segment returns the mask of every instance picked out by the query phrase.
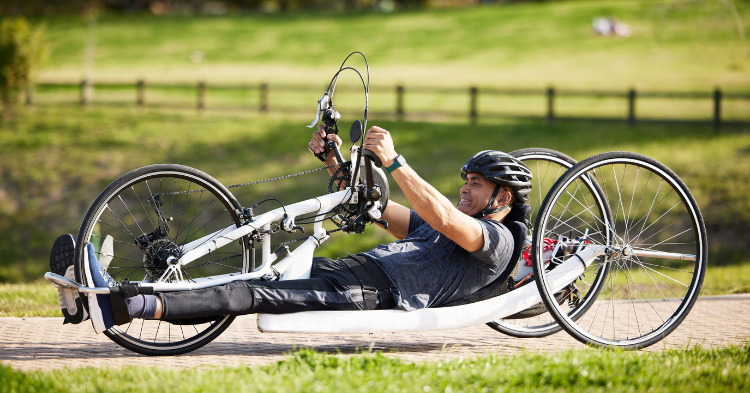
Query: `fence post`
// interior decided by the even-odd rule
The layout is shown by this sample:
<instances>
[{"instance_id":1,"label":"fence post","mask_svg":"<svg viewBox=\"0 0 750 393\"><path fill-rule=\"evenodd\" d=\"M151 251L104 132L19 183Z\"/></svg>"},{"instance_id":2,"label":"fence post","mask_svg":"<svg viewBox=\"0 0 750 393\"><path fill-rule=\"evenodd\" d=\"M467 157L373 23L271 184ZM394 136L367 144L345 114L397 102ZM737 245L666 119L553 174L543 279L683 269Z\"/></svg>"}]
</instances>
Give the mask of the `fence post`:
<instances>
[{"instance_id":1,"label":"fence post","mask_svg":"<svg viewBox=\"0 0 750 393\"><path fill-rule=\"evenodd\" d=\"M476 124L478 115L477 110L477 102L478 88L474 86L470 88L470 121L472 125Z\"/></svg>"},{"instance_id":2,"label":"fence post","mask_svg":"<svg viewBox=\"0 0 750 393\"><path fill-rule=\"evenodd\" d=\"M137 83L137 105L141 107L145 106L145 82L143 79L139 79Z\"/></svg>"},{"instance_id":3,"label":"fence post","mask_svg":"<svg viewBox=\"0 0 750 393\"><path fill-rule=\"evenodd\" d=\"M627 120L629 125L632 126L635 124L635 105L636 93L635 89L630 89L628 93L628 118Z\"/></svg>"},{"instance_id":4,"label":"fence post","mask_svg":"<svg viewBox=\"0 0 750 393\"><path fill-rule=\"evenodd\" d=\"M263 83L260 87L260 111L263 112L268 112L269 108L268 103L268 85L267 83Z\"/></svg>"},{"instance_id":5,"label":"fence post","mask_svg":"<svg viewBox=\"0 0 750 393\"><path fill-rule=\"evenodd\" d=\"M716 88L714 92L714 116L713 123L714 129L718 131L721 125L721 107L722 93L720 89Z\"/></svg>"},{"instance_id":6,"label":"fence post","mask_svg":"<svg viewBox=\"0 0 750 393\"><path fill-rule=\"evenodd\" d=\"M401 84L396 87L396 110L397 120L401 122L404 118L404 108L403 104L404 88Z\"/></svg>"},{"instance_id":7,"label":"fence post","mask_svg":"<svg viewBox=\"0 0 750 393\"><path fill-rule=\"evenodd\" d=\"M555 91L553 87L549 87L547 91L547 120L550 124L554 122L554 101Z\"/></svg>"},{"instance_id":8,"label":"fence post","mask_svg":"<svg viewBox=\"0 0 750 393\"><path fill-rule=\"evenodd\" d=\"M90 89L88 80L87 79L83 79L80 85L81 89L80 94L80 102L81 106L85 106L88 104L89 98L89 93Z\"/></svg>"},{"instance_id":9,"label":"fence post","mask_svg":"<svg viewBox=\"0 0 750 393\"><path fill-rule=\"evenodd\" d=\"M33 106L34 104L34 85L32 82L28 82L26 85L25 93L26 97L26 106Z\"/></svg>"},{"instance_id":10,"label":"fence post","mask_svg":"<svg viewBox=\"0 0 750 393\"><path fill-rule=\"evenodd\" d=\"M199 82L198 85L198 89L197 87L198 92L197 109L200 110L204 110L205 108L205 102L206 86L205 82Z\"/></svg>"}]
</instances>

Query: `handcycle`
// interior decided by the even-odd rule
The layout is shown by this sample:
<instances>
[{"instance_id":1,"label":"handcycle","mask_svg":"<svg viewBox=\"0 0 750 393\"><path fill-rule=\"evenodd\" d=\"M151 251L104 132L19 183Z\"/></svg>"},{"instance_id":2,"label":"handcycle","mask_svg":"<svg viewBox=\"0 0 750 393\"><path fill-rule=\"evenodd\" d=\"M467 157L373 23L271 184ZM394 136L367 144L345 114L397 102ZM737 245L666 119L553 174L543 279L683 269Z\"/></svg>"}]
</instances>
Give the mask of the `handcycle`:
<instances>
[{"instance_id":1,"label":"handcycle","mask_svg":"<svg viewBox=\"0 0 750 393\"><path fill-rule=\"evenodd\" d=\"M481 290L470 301L414 311L390 310L354 311L312 311L280 315L258 314L257 323L261 332L320 333L362 333L453 329L485 323L498 331L518 337L540 337L564 330L580 341L597 346L636 349L654 344L676 329L690 311L700 291L707 263L707 239L701 212L687 187L669 168L650 158L630 152L606 152L578 162L554 150L535 148L512 152L534 172L534 189L530 200L535 225L524 236L528 248L518 264L514 263L496 282ZM44 276L55 285L79 290L85 305L91 294L109 294L110 288L93 288L82 273L85 244L93 242L101 264L117 281L150 287L157 291L187 291L215 286L238 280L289 280L309 277L314 251L334 233L361 234L369 223L387 224L380 219L389 199L388 181L375 155L361 148L367 123L367 99L369 84L355 68L345 67L347 57L318 103L316 121L321 118L328 133L338 133L339 114L332 104L339 73L351 69L359 75L365 91L364 123L355 120L350 130L350 160L345 160L335 144L327 146L338 156L327 194L260 213L256 212L262 203L282 203L277 199L268 199L245 208L224 185L199 170L175 164L152 165L129 172L109 185L87 211L78 233L75 257L76 283L51 273ZM227 315L208 318L159 321L137 320L104 332L110 339L129 350L148 355L174 355L196 350L219 336L235 318ZM292 251L287 243L272 247L272 234L303 231L302 224L312 224L312 233ZM324 229L323 221L331 221L335 229ZM532 277L535 285L520 285Z\"/></svg>"}]
</instances>

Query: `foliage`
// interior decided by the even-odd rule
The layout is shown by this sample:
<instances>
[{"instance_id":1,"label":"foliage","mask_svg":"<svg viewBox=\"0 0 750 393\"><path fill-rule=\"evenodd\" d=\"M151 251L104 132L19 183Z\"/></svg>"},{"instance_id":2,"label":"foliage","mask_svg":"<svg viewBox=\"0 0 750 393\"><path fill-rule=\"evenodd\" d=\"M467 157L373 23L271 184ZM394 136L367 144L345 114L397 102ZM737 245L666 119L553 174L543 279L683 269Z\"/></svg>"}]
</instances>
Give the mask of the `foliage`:
<instances>
[{"instance_id":1,"label":"foliage","mask_svg":"<svg viewBox=\"0 0 750 393\"><path fill-rule=\"evenodd\" d=\"M34 73L47 57L47 46L44 42L44 26L32 26L23 18L6 18L0 21L0 96L6 116L10 113L16 101L20 90L26 87L33 79Z\"/></svg>"},{"instance_id":2,"label":"foliage","mask_svg":"<svg viewBox=\"0 0 750 393\"><path fill-rule=\"evenodd\" d=\"M224 0L219 2L215 0L159 1L127 0L6 0L0 6L0 15L23 15L27 16L75 14L92 7L102 8L110 12L139 12L160 15L167 13L201 13L250 12L277 12L343 9L350 11L374 11L382 0L275 0L268 1L260 0ZM430 1L426 0L394 0L395 4L402 8L424 7ZM476 5L474 1L464 1L465 5ZM216 3L222 4L216 9ZM271 8L267 3L274 3Z\"/></svg>"},{"instance_id":3,"label":"foliage","mask_svg":"<svg viewBox=\"0 0 750 393\"><path fill-rule=\"evenodd\" d=\"M287 359L271 365L256 367L247 366L177 370L159 367L88 368L24 372L0 365L0 391L28 392L49 391L72 392L106 391L111 392L152 390L157 385L160 392L328 392L513 392L564 391L589 392L651 391L687 393L694 392L747 392L750 387L750 347L746 345L718 348L692 348L651 353L625 352L602 350L572 350L556 353L522 353L509 357L494 355L419 363L409 363L379 352L353 356L331 355L307 349L292 352Z\"/></svg>"}]
</instances>

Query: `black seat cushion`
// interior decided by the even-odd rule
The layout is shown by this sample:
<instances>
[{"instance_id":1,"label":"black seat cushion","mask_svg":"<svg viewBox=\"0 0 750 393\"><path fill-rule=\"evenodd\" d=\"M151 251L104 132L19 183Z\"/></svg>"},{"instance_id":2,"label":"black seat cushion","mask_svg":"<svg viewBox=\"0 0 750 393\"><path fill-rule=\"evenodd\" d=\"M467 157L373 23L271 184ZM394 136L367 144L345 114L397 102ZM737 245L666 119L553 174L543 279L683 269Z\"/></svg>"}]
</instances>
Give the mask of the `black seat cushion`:
<instances>
[{"instance_id":1,"label":"black seat cushion","mask_svg":"<svg viewBox=\"0 0 750 393\"><path fill-rule=\"evenodd\" d=\"M523 222L517 221L508 221L509 214L502 223L510 232L513 237L514 247L510 261L505 269L496 280L472 294L445 304L438 307L447 307L463 305L492 298L506 293L512 289L515 283L515 276L521 255L524 250L527 233L527 227Z\"/></svg>"}]
</instances>

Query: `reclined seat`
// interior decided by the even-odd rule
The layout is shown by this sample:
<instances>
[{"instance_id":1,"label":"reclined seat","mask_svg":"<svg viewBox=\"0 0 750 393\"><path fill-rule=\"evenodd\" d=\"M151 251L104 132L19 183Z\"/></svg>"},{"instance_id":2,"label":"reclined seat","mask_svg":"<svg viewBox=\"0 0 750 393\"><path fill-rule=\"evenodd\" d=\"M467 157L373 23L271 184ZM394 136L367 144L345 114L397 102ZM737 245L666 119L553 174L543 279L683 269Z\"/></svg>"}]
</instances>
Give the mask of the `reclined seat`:
<instances>
[{"instance_id":1,"label":"reclined seat","mask_svg":"<svg viewBox=\"0 0 750 393\"><path fill-rule=\"evenodd\" d=\"M524 223L517 221L510 221L501 223L509 230L513 237L514 247L510 261L505 269L496 280L472 294L443 305L439 307L448 307L464 305L492 298L507 293L513 289L516 283L515 278L521 256L524 250L528 231Z\"/></svg>"}]
</instances>

